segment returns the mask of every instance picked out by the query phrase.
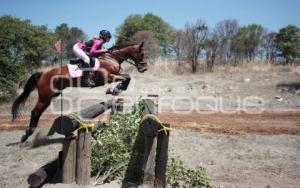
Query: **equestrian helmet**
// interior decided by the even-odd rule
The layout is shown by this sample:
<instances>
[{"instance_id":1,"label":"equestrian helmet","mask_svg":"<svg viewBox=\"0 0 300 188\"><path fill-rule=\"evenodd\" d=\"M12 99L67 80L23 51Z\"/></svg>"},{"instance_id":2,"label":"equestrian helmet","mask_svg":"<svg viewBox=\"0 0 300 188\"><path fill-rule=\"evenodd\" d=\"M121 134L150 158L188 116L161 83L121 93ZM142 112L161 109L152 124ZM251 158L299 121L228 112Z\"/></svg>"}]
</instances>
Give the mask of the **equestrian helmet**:
<instances>
[{"instance_id":1,"label":"equestrian helmet","mask_svg":"<svg viewBox=\"0 0 300 188\"><path fill-rule=\"evenodd\" d=\"M111 38L112 37L110 32L107 30L101 30L99 34L99 37L102 38Z\"/></svg>"}]
</instances>

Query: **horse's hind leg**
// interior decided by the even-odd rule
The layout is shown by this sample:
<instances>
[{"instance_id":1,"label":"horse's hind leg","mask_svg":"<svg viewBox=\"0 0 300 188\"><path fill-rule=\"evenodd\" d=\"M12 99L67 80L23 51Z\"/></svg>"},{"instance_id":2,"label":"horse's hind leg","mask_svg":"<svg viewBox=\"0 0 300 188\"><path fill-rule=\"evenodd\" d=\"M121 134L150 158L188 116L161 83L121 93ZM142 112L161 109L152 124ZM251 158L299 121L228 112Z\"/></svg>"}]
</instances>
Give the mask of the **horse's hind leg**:
<instances>
[{"instance_id":1,"label":"horse's hind leg","mask_svg":"<svg viewBox=\"0 0 300 188\"><path fill-rule=\"evenodd\" d=\"M25 133L26 134L22 136L21 141L21 142L25 142L28 138L31 134L32 135L35 129L36 128L40 117L44 111L49 105L51 100L51 98L50 98L46 100L41 100L40 97L34 108L31 112L31 117L29 126L26 130Z\"/></svg>"}]
</instances>

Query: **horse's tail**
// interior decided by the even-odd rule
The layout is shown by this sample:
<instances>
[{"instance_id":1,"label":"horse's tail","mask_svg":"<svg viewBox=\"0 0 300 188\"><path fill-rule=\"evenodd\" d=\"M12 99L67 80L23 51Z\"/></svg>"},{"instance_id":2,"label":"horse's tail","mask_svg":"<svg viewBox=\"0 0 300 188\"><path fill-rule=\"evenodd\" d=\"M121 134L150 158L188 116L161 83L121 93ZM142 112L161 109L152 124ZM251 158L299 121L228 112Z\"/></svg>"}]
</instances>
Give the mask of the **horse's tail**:
<instances>
[{"instance_id":1,"label":"horse's tail","mask_svg":"<svg viewBox=\"0 0 300 188\"><path fill-rule=\"evenodd\" d=\"M12 120L14 120L16 119L18 115L20 103L21 104L26 102L26 100L30 94L37 86L38 81L40 78L42 74L42 72L37 72L33 74L32 74L30 78L27 81L24 87L23 91L14 102L12 106Z\"/></svg>"}]
</instances>

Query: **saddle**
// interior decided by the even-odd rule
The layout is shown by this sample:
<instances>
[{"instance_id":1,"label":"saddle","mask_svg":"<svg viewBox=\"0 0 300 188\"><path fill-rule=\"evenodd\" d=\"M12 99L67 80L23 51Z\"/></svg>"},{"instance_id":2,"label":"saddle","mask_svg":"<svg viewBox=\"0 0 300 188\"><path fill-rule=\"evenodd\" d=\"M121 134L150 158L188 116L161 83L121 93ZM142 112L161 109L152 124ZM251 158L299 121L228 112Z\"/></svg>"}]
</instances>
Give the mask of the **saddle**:
<instances>
[{"instance_id":1,"label":"saddle","mask_svg":"<svg viewBox=\"0 0 300 188\"><path fill-rule=\"evenodd\" d=\"M82 68L88 68L84 66L86 64L80 59L72 59L69 61L68 68L69 74L71 78L77 78L82 76L83 74ZM96 62L94 57L90 57L90 68L95 71L96 70L100 67L100 65L99 61Z\"/></svg>"}]
</instances>

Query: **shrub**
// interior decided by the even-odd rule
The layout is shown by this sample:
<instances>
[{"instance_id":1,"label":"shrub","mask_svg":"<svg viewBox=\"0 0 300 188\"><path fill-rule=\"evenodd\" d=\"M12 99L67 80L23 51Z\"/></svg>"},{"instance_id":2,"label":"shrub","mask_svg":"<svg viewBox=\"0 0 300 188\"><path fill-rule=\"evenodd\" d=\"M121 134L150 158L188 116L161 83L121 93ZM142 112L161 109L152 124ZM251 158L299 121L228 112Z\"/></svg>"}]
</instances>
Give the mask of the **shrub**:
<instances>
[{"instance_id":1,"label":"shrub","mask_svg":"<svg viewBox=\"0 0 300 188\"><path fill-rule=\"evenodd\" d=\"M140 113L143 107L142 103L140 102L132 107L131 111L123 113L112 113L110 117L110 125L108 126L100 125L100 128L95 136L95 138L92 142L92 154L91 158L92 162L92 175L96 176L97 183L104 183L119 179L123 179L132 154L132 150L138 133L141 119ZM204 169L200 167L195 170L189 169L183 164L183 162L172 157L169 161L167 171L167 177L168 183L175 187L182 185L211 187L209 183Z\"/></svg>"}]
</instances>

